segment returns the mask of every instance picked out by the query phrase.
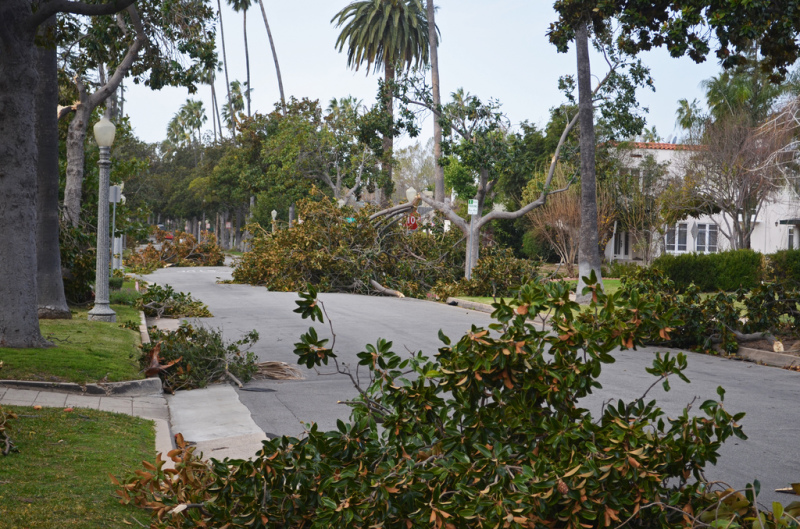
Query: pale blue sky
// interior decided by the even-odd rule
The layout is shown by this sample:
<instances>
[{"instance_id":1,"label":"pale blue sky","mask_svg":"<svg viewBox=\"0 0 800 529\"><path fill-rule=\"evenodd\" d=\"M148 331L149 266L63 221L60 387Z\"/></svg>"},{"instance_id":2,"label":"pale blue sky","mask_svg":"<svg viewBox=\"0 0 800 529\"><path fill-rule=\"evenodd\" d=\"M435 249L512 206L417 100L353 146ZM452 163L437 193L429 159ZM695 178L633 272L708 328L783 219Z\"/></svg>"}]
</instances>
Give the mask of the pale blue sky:
<instances>
[{"instance_id":1,"label":"pale blue sky","mask_svg":"<svg viewBox=\"0 0 800 529\"><path fill-rule=\"evenodd\" d=\"M559 54L546 38L546 31L555 17L550 0L438 0L437 23L442 33L439 54L443 98L461 86L484 99L496 98L513 124L526 120L542 125L547 121L549 109L564 100L557 88L558 77L575 73L575 53ZM338 32L329 21L348 0L294 0L286 3L264 0L279 58L286 95L320 100L326 105L331 98L353 95L370 105L374 101L378 76L349 70L346 65L346 56L337 52L334 45ZM704 99L698 83L720 71L714 60L698 65L689 59L672 59L663 50L642 54L642 59L650 66L657 92L641 91L640 101L651 110L647 121L663 136L671 138L677 132L674 127L676 102L680 97ZM167 122L189 95L185 89L166 89L156 93L129 83L125 112L130 115L136 134L148 143L164 139ZM256 2L248 14L248 32L251 66L253 112L270 112L278 98L276 76L261 13ZM228 8L223 0L223 18L231 79L246 80L241 16ZM202 99L209 117L206 128L211 129L210 89L203 86L194 98ZM594 60L593 73L603 75L603 61ZM224 76L221 72L216 87L219 95L224 93ZM432 125L427 119L422 136L429 137Z\"/></svg>"}]
</instances>

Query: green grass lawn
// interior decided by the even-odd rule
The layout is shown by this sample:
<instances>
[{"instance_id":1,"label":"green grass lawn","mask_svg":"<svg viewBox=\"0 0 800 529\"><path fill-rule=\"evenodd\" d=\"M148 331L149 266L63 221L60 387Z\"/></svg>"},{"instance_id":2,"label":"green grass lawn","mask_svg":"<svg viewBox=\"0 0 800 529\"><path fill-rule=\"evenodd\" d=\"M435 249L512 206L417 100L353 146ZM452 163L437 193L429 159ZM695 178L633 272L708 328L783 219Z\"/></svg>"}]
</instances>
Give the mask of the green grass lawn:
<instances>
[{"instance_id":1,"label":"green grass lawn","mask_svg":"<svg viewBox=\"0 0 800 529\"><path fill-rule=\"evenodd\" d=\"M3 363L0 373L0 379L52 381L83 383L95 382L107 377L107 381L122 381L142 378L138 365L140 339L138 331L120 327L127 321L139 322L138 311L133 307L121 305L111 305L117 314L117 323L92 322L87 320L88 309L73 309L73 320L40 320L41 334L56 345L52 348L36 349L18 349L0 348L0 359Z\"/></svg>"},{"instance_id":2,"label":"green grass lawn","mask_svg":"<svg viewBox=\"0 0 800 529\"><path fill-rule=\"evenodd\" d=\"M605 279L603 282L606 293L611 294L620 289L620 279ZM494 302L494 298L490 297L459 296L457 298L475 302L490 304ZM566 282L574 289L577 285L577 281L574 280ZM507 303L511 298L504 298Z\"/></svg>"},{"instance_id":3,"label":"green grass lawn","mask_svg":"<svg viewBox=\"0 0 800 529\"><path fill-rule=\"evenodd\" d=\"M11 438L20 451L0 458L0 528L52 529L57 528L101 529L149 526L149 514L137 508L120 504L108 474L121 478L140 468L142 460L152 460L155 434L152 421L118 414L81 409L71 412L50 408L35 410L31 407L4 406L3 410L14 411L20 418L9 421Z\"/></svg>"}]
</instances>

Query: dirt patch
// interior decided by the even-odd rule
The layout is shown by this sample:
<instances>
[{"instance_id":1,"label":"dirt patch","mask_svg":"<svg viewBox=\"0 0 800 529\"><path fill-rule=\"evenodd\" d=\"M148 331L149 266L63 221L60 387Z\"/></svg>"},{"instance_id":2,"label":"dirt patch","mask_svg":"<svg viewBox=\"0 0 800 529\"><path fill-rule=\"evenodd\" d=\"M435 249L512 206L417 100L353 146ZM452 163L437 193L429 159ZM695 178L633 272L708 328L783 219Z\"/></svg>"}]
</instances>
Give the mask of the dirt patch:
<instances>
[{"instance_id":1,"label":"dirt patch","mask_svg":"<svg viewBox=\"0 0 800 529\"><path fill-rule=\"evenodd\" d=\"M781 353L800 357L800 341L793 338L789 339L778 339L783 343L784 351L776 351ZM765 351L776 352L773 347L773 344L767 340L759 340L757 341L740 343L740 347L743 347Z\"/></svg>"}]
</instances>

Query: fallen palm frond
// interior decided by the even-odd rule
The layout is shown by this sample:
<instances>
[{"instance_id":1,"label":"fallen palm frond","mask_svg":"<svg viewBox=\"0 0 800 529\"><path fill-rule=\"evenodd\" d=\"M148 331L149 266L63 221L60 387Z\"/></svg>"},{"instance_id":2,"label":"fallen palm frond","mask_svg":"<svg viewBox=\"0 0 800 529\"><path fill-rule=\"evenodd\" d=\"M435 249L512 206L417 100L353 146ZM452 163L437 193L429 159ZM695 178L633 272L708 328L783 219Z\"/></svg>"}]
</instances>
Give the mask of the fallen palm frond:
<instances>
[{"instance_id":1,"label":"fallen palm frond","mask_svg":"<svg viewBox=\"0 0 800 529\"><path fill-rule=\"evenodd\" d=\"M253 378L267 378L279 380L301 380L305 378L298 368L284 362L272 361L265 362L257 363L257 371Z\"/></svg>"}]
</instances>

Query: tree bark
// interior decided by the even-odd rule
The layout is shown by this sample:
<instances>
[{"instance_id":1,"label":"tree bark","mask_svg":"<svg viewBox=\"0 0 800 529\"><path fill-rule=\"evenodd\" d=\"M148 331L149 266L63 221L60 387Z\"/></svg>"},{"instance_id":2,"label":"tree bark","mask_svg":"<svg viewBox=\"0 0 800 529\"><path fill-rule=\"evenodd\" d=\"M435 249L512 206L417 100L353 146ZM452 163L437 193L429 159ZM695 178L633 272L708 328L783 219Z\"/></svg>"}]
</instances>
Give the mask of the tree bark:
<instances>
[{"instance_id":1,"label":"tree bark","mask_svg":"<svg viewBox=\"0 0 800 529\"><path fill-rule=\"evenodd\" d=\"M66 301L61 266L59 238L59 175L58 152L58 111L57 51L54 47L37 48L37 67L39 75L39 82L36 94L36 132L39 157L37 168L37 184L38 188L36 245L37 261L38 317L48 319L71 319L72 315ZM45 32L54 25L55 16L43 25Z\"/></svg>"},{"instance_id":2,"label":"tree bark","mask_svg":"<svg viewBox=\"0 0 800 529\"><path fill-rule=\"evenodd\" d=\"M281 101L283 115L286 115L286 104L280 68L275 46L265 10L263 0L258 0L260 6L266 29L272 53L275 66Z\"/></svg>"},{"instance_id":3,"label":"tree bark","mask_svg":"<svg viewBox=\"0 0 800 529\"><path fill-rule=\"evenodd\" d=\"M79 225L82 196L82 184L84 176L85 153L84 144L89 120L94 109L89 107L82 80L78 80L78 88L81 100L76 107L74 116L69 124L66 144L67 154L66 180L64 194L64 212L65 218L74 228Z\"/></svg>"},{"instance_id":4,"label":"tree bark","mask_svg":"<svg viewBox=\"0 0 800 529\"><path fill-rule=\"evenodd\" d=\"M37 170L38 156L35 131L35 96L38 80L34 39L34 29L29 29L28 21L32 15L30 0L6 0L0 3L0 122L0 225L0 296L3 302L0 306L0 347L27 348L47 345L40 333L37 310L37 267L36 244L37 216Z\"/></svg>"},{"instance_id":5,"label":"tree bark","mask_svg":"<svg viewBox=\"0 0 800 529\"><path fill-rule=\"evenodd\" d=\"M579 106L581 174L581 225L579 255L579 279L576 294L578 302L584 302L591 296L583 296L582 291L585 285L582 277L587 277L594 271L598 281L602 285L601 267L598 230L596 188L595 151L595 138L593 118L593 96L591 86L591 73L588 42L588 22L583 22L576 31L577 69L579 101Z\"/></svg>"},{"instance_id":6,"label":"tree bark","mask_svg":"<svg viewBox=\"0 0 800 529\"><path fill-rule=\"evenodd\" d=\"M434 190L434 199L439 202L444 202L445 189L444 178L444 168L439 164L442 154L441 148L442 134L442 128L439 122L438 110L441 106L440 84L438 60L438 40L436 32L435 17L435 10L433 0L427 0L427 7L428 29L431 69L433 103L436 110L433 115L434 127L433 140L434 138L434 155L435 167Z\"/></svg>"},{"instance_id":7,"label":"tree bark","mask_svg":"<svg viewBox=\"0 0 800 529\"><path fill-rule=\"evenodd\" d=\"M131 6L127 10L131 17L136 34L133 42L113 74L98 90L90 95L86 93L85 86L79 73L76 78L80 101L75 107L75 115L70 123L67 139L67 169L64 204L66 217L74 226L78 226L80 214L85 155L84 145L88 123L95 108L105 101L115 92L135 60L146 39L142 24L135 7Z\"/></svg>"}]
</instances>

